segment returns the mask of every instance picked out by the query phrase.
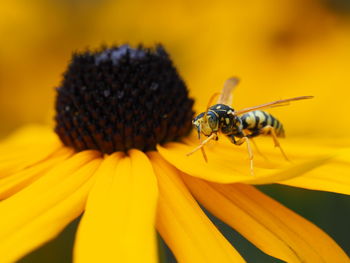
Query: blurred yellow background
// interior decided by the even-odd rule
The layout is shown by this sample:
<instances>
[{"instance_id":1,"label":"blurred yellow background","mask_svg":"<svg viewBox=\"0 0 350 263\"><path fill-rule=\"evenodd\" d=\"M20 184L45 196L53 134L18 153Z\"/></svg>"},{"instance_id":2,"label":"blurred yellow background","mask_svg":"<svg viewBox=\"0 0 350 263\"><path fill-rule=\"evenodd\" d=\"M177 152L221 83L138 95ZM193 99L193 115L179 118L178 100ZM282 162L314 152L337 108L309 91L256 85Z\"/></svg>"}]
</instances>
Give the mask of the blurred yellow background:
<instances>
[{"instance_id":1,"label":"blurred yellow background","mask_svg":"<svg viewBox=\"0 0 350 263\"><path fill-rule=\"evenodd\" d=\"M277 99L303 95L315 95L314 101L298 102L285 108L272 110L274 114L285 123L288 135L347 136L350 130L350 126L347 115L350 91L350 30L349 17L341 1L311 0L223 1L160 1L122 0L118 1L96 0L49 1L39 0L16 0L2 2L0 10L0 32L2 39L0 46L0 136L25 123L51 121L53 113L54 87L58 86L63 72L73 51L98 47L102 44L143 43L148 46L162 42L169 52L196 100L196 109L203 110L212 93L221 89L223 81L234 74L242 79L241 85L235 93L235 108L247 107Z\"/></svg>"}]
</instances>

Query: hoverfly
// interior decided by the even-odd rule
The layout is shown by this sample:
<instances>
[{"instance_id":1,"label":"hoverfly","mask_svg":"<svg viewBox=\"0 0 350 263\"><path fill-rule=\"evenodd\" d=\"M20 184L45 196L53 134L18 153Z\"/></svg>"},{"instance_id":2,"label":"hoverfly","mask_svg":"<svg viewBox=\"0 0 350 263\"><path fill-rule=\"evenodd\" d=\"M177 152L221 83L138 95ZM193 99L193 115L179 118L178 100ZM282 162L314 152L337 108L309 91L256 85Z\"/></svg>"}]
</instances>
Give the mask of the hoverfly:
<instances>
[{"instance_id":1,"label":"hoverfly","mask_svg":"<svg viewBox=\"0 0 350 263\"><path fill-rule=\"evenodd\" d=\"M261 110L269 108L288 105L289 102L294 101L313 98L313 96L303 96L275 101L236 111L230 106L232 102L232 93L239 82L238 78L232 77L225 82L222 93L213 95L209 101L207 110L196 116L192 122L198 133L198 137L200 140L200 145L187 154L187 157L200 149L206 162L207 158L203 147L211 140L218 140L218 134L219 132L226 136L234 145L241 145L246 142L250 163L250 168L251 174L254 174L253 165L253 153L250 142L252 138L261 135L270 135L274 142L275 146L279 148L285 159L289 160L278 141L278 137L284 137L285 135L282 123L270 114ZM210 106L212 102L217 95L220 95L216 105ZM207 137L204 141L201 138L201 134Z\"/></svg>"}]
</instances>

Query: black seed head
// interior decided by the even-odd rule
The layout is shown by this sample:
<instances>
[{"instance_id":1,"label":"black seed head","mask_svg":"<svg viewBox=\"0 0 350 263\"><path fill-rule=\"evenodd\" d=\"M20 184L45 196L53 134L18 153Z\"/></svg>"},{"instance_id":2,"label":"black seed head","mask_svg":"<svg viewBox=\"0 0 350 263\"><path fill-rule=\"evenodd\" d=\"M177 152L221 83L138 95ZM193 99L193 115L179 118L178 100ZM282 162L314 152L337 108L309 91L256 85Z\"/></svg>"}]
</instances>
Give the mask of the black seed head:
<instances>
[{"instance_id":1,"label":"black seed head","mask_svg":"<svg viewBox=\"0 0 350 263\"><path fill-rule=\"evenodd\" d=\"M89 149L95 149L105 153L111 153L135 148L143 151L154 150L156 144L177 140L188 133L191 128L191 121L194 113L192 109L193 100L188 97L188 92L184 83L178 74L167 53L161 45L157 46L153 49L139 47L135 49L126 44L118 47L104 48L97 52L88 52L74 54L71 62L57 91L56 108L56 132L64 144L78 151Z\"/></svg>"}]
</instances>

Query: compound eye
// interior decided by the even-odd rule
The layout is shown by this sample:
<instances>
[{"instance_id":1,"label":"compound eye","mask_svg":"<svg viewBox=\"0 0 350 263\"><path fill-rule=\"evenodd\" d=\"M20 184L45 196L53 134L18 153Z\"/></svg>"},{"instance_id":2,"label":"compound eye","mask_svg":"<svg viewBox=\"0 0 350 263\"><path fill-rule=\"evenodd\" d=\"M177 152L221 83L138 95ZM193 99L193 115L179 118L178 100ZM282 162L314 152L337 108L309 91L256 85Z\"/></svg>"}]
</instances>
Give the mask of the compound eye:
<instances>
[{"instance_id":1,"label":"compound eye","mask_svg":"<svg viewBox=\"0 0 350 263\"><path fill-rule=\"evenodd\" d=\"M217 122L218 120L216 116L214 115L210 115L208 118L209 125L212 129L216 127L217 126Z\"/></svg>"}]
</instances>

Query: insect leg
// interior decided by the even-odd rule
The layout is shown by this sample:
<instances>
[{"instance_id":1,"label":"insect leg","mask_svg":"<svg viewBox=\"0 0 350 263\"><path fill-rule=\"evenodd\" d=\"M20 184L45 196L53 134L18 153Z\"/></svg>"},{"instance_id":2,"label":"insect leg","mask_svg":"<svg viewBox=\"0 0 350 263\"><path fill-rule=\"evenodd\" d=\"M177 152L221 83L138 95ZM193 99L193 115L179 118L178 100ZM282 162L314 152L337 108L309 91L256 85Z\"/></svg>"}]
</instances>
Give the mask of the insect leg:
<instances>
[{"instance_id":1,"label":"insect leg","mask_svg":"<svg viewBox=\"0 0 350 263\"><path fill-rule=\"evenodd\" d=\"M250 162L250 172L254 177L254 168L253 159L254 157L250 142L249 138L244 134L243 135L245 136L236 141L233 135L229 135L227 136L230 140L230 141L236 145L241 145L245 142L246 142L247 148L248 153Z\"/></svg>"},{"instance_id":2,"label":"insect leg","mask_svg":"<svg viewBox=\"0 0 350 263\"><path fill-rule=\"evenodd\" d=\"M204 147L199 148L201 149L202 155L206 163L208 162L208 160ZM204 144L203 143L203 141L201 137L200 139L200 145Z\"/></svg>"},{"instance_id":3,"label":"insect leg","mask_svg":"<svg viewBox=\"0 0 350 263\"><path fill-rule=\"evenodd\" d=\"M280 149L281 153L284 157L287 160L285 161L290 161L286 154L285 153L278 140L275 130L275 128L269 125L261 129L262 132L267 134L271 134L273 140L276 148L277 146Z\"/></svg>"},{"instance_id":4,"label":"insect leg","mask_svg":"<svg viewBox=\"0 0 350 263\"><path fill-rule=\"evenodd\" d=\"M254 130L252 133L247 135L248 138L252 138L257 136L260 135L260 131L258 130Z\"/></svg>"},{"instance_id":5,"label":"insect leg","mask_svg":"<svg viewBox=\"0 0 350 263\"><path fill-rule=\"evenodd\" d=\"M267 162L268 160L268 158L261 152L254 139L252 138L250 138L250 140L253 144L255 149L259 155L265 159Z\"/></svg>"},{"instance_id":6,"label":"insect leg","mask_svg":"<svg viewBox=\"0 0 350 263\"><path fill-rule=\"evenodd\" d=\"M232 143L236 145L237 145L237 142L233 134L229 135L227 135L227 137L231 142Z\"/></svg>"},{"instance_id":7,"label":"insect leg","mask_svg":"<svg viewBox=\"0 0 350 263\"><path fill-rule=\"evenodd\" d=\"M268 159L260 150L255 141L254 139L253 141L253 138L259 135L260 135L260 131L258 130L253 131L250 135L249 133L247 136L251 141L253 143L254 147L260 156L262 156L267 162L268 160Z\"/></svg>"},{"instance_id":8,"label":"insect leg","mask_svg":"<svg viewBox=\"0 0 350 263\"><path fill-rule=\"evenodd\" d=\"M190 152L186 154L187 156L191 155L197 151L203 148L205 144L206 144L211 140L216 138L218 136L214 133L209 136L209 137L202 141L200 145L195 148Z\"/></svg>"},{"instance_id":9,"label":"insect leg","mask_svg":"<svg viewBox=\"0 0 350 263\"><path fill-rule=\"evenodd\" d=\"M252 149L250 143L250 139L249 141L248 137L243 137L242 140L244 139L245 143L246 142L248 154L249 154L250 165L250 169L251 175L255 176L254 175L254 169L253 158L254 158Z\"/></svg>"}]
</instances>

